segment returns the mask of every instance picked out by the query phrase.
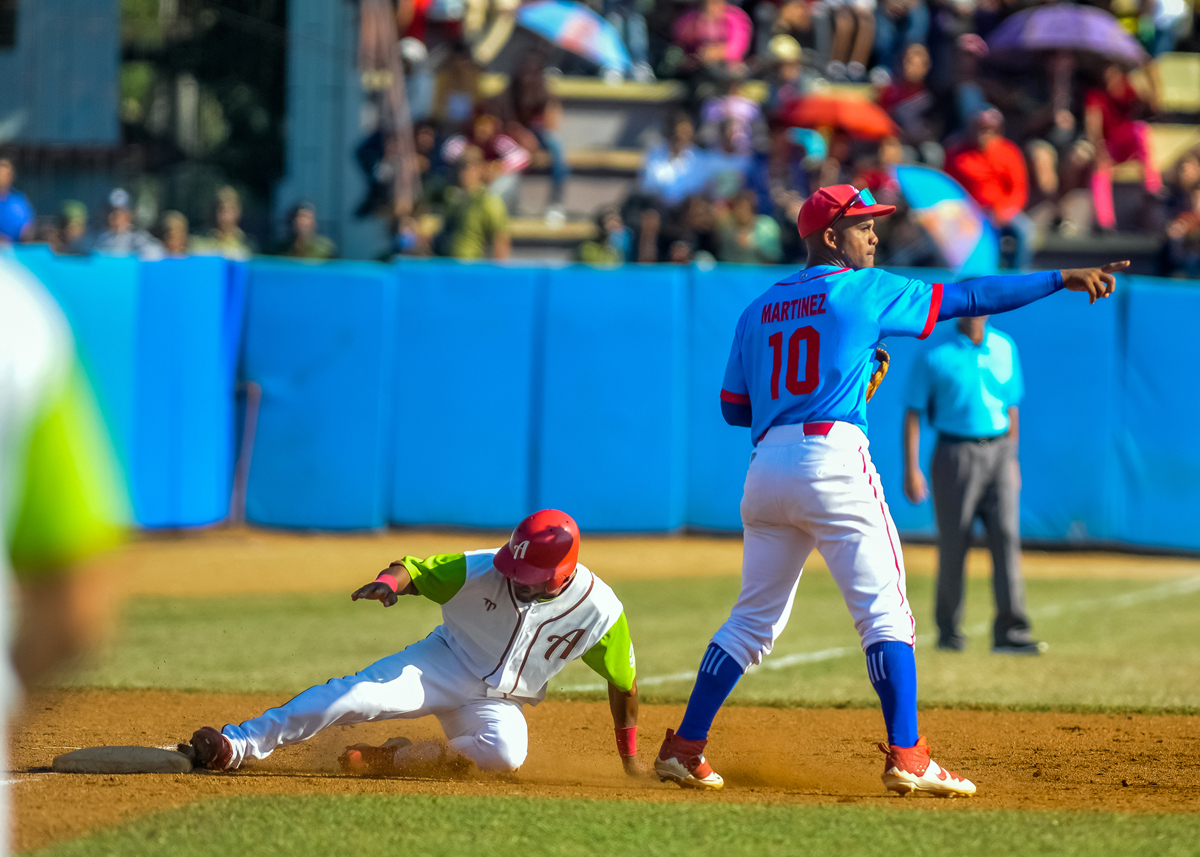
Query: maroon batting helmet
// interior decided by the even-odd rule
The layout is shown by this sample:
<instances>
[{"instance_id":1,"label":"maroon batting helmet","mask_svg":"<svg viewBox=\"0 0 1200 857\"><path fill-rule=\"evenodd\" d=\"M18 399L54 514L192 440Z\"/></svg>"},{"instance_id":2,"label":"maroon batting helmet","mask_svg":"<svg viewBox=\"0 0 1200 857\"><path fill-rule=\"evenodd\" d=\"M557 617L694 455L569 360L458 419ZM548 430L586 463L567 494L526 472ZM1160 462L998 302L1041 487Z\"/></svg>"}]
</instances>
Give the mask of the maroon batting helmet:
<instances>
[{"instance_id":1,"label":"maroon batting helmet","mask_svg":"<svg viewBox=\"0 0 1200 857\"><path fill-rule=\"evenodd\" d=\"M519 584L530 585L548 584L548 589L554 591L567 581L576 568L580 538L578 525L567 513L558 510L546 509L534 513L526 518L515 528L507 545L501 548L494 557L494 566L505 577Z\"/></svg>"}]
</instances>

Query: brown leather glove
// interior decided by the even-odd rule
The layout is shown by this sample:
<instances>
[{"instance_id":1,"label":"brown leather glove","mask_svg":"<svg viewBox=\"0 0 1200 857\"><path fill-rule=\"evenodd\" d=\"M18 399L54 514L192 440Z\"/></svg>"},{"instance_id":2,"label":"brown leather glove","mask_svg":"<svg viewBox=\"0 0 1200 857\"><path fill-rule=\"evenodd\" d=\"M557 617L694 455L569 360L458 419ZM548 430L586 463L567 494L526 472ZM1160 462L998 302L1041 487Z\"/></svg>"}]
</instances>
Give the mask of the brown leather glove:
<instances>
[{"instance_id":1,"label":"brown leather glove","mask_svg":"<svg viewBox=\"0 0 1200 857\"><path fill-rule=\"evenodd\" d=\"M866 401L870 401L875 392L886 376L889 368L890 356L886 349L881 346L876 348L874 357L879 364L872 373L869 380L866 395Z\"/></svg>"}]
</instances>

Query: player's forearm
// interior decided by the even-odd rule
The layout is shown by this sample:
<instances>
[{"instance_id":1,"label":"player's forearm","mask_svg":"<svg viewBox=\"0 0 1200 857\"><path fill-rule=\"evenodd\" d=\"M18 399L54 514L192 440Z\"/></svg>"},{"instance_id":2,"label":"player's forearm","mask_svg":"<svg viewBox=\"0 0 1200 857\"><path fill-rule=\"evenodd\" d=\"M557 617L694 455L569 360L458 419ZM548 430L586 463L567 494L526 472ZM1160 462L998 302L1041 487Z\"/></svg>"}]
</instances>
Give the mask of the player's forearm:
<instances>
[{"instance_id":1,"label":"player's forearm","mask_svg":"<svg viewBox=\"0 0 1200 857\"><path fill-rule=\"evenodd\" d=\"M938 315L938 321L960 317L973 317L1003 313L1026 305L1061 290L1064 284L1062 273L1058 270L1020 275L1000 275L978 278L956 283L948 283L943 286L941 303Z\"/></svg>"},{"instance_id":2,"label":"player's forearm","mask_svg":"<svg viewBox=\"0 0 1200 857\"><path fill-rule=\"evenodd\" d=\"M636 734L638 715L638 695L636 680L628 691L623 691L610 682L608 687L610 710L613 718L616 744L619 753L623 760L628 760L626 764L627 770L637 752Z\"/></svg>"},{"instance_id":3,"label":"player's forearm","mask_svg":"<svg viewBox=\"0 0 1200 857\"><path fill-rule=\"evenodd\" d=\"M388 569L378 575L376 580L387 584L398 595L418 595L410 573L402 561L394 561Z\"/></svg>"},{"instance_id":4,"label":"player's forearm","mask_svg":"<svg viewBox=\"0 0 1200 857\"><path fill-rule=\"evenodd\" d=\"M914 409L908 409L905 416L903 446L904 466L906 470L916 466L919 459L920 430L919 423L919 413Z\"/></svg>"}]
</instances>

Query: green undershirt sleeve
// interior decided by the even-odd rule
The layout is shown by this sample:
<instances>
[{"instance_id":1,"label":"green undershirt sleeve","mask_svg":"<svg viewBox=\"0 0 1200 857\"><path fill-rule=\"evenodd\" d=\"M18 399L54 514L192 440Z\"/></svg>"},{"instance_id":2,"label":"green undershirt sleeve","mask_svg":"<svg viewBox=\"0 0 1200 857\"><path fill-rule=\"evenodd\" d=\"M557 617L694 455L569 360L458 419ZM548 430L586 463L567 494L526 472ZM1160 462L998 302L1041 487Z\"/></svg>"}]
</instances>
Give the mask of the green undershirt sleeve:
<instances>
[{"instance_id":1,"label":"green undershirt sleeve","mask_svg":"<svg viewBox=\"0 0 1200 857\"><path fill-rule=\"evenodd\" d=\"M623 611L619 618L598 643L582 656L582 660L594 671L621 691L629 691L633 686L636 675L636 667L634 650L626 617Z\"/></svg>"},{"instance_id":2,"label":"green undershirt sleeve","mask_svg":"<svg viewBox=\"0 0 1200 857\"><path fill-rule=\"evenodd\" d=\"M465 583L467 566L465 554L436 555L423 559L407 556L401 560L407 570L419 594L439 604L445 604L458 593Z\"/></svg>"},{"instance_id":3,"label":"green undershirt sleeve","mask_svg":"<svg viewBox=\"0 0 1200 857\"><path fill-rule=\"evenodd\" d=\"M118 543L129 518L128 502L103 423L80 368L76 365L61 390L48 401L31 429L25 455L23 491L9 547L12 564L18 578L32 578L58 569Z\"/></svg>"}]
</instances>

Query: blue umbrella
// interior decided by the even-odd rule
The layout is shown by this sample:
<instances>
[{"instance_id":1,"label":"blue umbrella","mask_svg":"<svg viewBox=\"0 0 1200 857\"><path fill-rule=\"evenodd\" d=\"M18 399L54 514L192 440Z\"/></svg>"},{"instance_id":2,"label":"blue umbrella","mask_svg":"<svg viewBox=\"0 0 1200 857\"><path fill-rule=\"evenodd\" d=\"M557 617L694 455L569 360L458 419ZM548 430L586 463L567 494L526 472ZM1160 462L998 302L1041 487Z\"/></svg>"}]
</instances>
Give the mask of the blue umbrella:
<instances>
[{"instance_id":1,"label":"blue umbrella","mask_svg":"<svg viewBox=\"0 0 1200 857\"><path fill-rule=\"evenodd\" d=\"M613 68L625 73L631 69L631 59L616 29L599 15L580 3L563 0L541 0L520 7L516 15L517 23L563 49L581 56L604 68Z\"/></svg>"},{"instance_id":2,"label":"blue umbrella","mask_svg":"<svg viewBox=\"0 0 1200 857\"><path fill-rule=\"evenodd\" d=\"M995 272L999 264L999 236L976 203L956 180L941 171L924 166L902 165L894 168L897 182L917 220L930 236L950 267L957 275L976 276Z\"/></svg>"}]
</instances>

